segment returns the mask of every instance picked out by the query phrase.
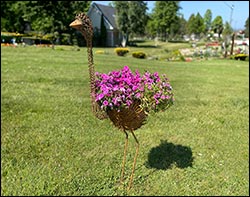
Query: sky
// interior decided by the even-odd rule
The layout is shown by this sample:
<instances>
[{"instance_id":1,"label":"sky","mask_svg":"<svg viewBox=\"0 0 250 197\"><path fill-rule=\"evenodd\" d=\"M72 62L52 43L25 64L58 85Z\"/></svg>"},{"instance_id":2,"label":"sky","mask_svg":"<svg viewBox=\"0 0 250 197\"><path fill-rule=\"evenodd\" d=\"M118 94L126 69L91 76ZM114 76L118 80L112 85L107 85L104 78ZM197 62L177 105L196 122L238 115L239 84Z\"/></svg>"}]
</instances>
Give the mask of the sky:
<instances>
[{"instance_id":1,"label":"sky","mask_svg":"<svg viewBox=\"0 0 250 197\"><path fill-rule=\"evenodd\" d=\"M230 17L232 13L232 21L231 26L235 29L245 29L245 23L247 19L249 16L249 1L180 1L180 5L181 9L178 11L183 15L186 20L188 20L192 13L193 14L197 15L198 11L203 18L207 9L210 9L212 12L212 20L217 16L221 16L223 19L223 23L227 22L226 21L230 22ZM148 13L151 13L153 8L154 8L155 1L146 1L147 3L148 9ZM107 5L112 1L92 1L94 2L105 5ZM232 4L233 5L233 9L231 9Z\"/></svg>"}]
</instances>

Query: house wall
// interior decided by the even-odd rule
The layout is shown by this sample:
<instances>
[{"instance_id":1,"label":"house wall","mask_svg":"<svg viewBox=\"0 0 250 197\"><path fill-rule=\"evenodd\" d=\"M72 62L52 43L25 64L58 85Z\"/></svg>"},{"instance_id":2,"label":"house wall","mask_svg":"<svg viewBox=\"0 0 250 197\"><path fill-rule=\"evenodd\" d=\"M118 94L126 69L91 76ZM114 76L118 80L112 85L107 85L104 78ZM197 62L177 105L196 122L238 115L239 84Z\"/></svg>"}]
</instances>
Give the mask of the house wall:
<instances>
[{"instance_id":1,"label":"house wall","mask_svg":"<svg viewBox=\"0 0 250 197\"><path fill-rule=\"evenodd\" d=\"M106 45L109 47L117 47L121 45L122 36L118 30L108 30L107 33L107 40Z\"/></svg>"},{"instance_id":2,"label":"house wall","mask_svg":"<svg viewBox=\"0 0 250 197\"><path fill-rule=\"evenodd\" d=\"M106 45L107 47L111 47L118 46L120 43L120 36L118 30L114 29L107 20L106 21L104 17L104 24L106 28L107 32L107 36ZM101 19L102 14L95 6L91 6L90 11L89 9L88 15L90 18L91 19L93 28L99 31L100 33Z\"/></svg>"}]
</instances>

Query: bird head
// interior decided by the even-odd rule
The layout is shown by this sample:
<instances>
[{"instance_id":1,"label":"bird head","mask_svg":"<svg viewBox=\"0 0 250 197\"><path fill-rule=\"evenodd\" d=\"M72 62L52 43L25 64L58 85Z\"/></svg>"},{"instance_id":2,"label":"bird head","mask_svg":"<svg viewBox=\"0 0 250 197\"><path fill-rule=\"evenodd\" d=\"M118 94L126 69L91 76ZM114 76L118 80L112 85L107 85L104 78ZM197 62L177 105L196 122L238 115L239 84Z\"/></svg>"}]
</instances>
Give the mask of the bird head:
<instances>
[{"instance_id":1,"label":"bird head","mask_svg":"<svg viewBox=\"0 0 250 197\"><path fill-rule=\"evenodd\" d=\"M87 15L83 13L80 13L75 16L75 20L72 22L71 22L69 26L78 30L85 36L88 35L88 36L92 36L93 34L93 29L92 24L90 19Z\"/></svg>"},{"instance_id":2,"label":"bird head","mask_svg":"<svg viewBox=\"0 0 250 197\"><path fill-rule=\"evenodd\" d=\"M73 20L75 21L71 22L69 26L78 30L80 30L82 26L83 25L81 20L75 19L77 20Z\"/></svg>"}]
</instances>

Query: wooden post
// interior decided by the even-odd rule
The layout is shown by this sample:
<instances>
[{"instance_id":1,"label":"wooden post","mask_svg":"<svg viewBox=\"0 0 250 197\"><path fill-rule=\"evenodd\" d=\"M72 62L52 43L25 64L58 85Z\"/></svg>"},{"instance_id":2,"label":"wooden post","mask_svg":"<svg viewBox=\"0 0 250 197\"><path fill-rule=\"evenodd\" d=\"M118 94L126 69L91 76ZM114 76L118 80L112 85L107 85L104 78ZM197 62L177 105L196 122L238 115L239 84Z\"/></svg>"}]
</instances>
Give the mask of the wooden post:
<instances>
[{"instance_id":1,"label":"wooden post","mask_svg":"<svg viewBox=\"0 0 250 197\"><path fill-rule=\"evenodd\" d=\"M233 55L234 41L235 37L235 33L233 33L232 37L232 41L231 48L230 55Z\"/></svg>"}]
</instances>

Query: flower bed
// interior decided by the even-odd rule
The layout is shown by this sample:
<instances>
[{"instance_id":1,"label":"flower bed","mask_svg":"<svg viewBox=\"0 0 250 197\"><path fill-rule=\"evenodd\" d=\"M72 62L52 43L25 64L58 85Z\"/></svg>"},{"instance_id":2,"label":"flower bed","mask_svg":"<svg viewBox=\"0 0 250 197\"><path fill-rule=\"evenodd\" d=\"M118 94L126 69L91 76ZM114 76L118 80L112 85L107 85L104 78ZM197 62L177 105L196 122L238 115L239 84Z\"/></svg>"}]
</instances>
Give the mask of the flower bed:
<instances>
[{"instance_id":1,"label":"flower bed","mask_svg":"<svg viewBox=\"0 0 250 197\"><path fill-rule=\"evenodd\" d=\"M246 54L237 54L231 57L237 60L243 60L243 61L249 56Z\"/></svg>"},{"instance_id":2,"label":"flower bed","mask_svg":"<svg viewBox=\"0 0 250 197\"><path fill-rule=\"evenodd\" d=\"M116 109L118 111L124 108L129 108L136 100L140 100L140 105L142 109L146 112L164 110L171 106L174 100L172 88L166 75L162 75L161 79L157 72L153 73L153 74L147 71L142 75L136 70L135 75L128 66L124 66L121 70L109 72L108 74L100 73L96 73L97 78L95 82L96 89L96 93L95 95L96 101L101 107L104 111Z\"/></svg>"}]
</instances>

